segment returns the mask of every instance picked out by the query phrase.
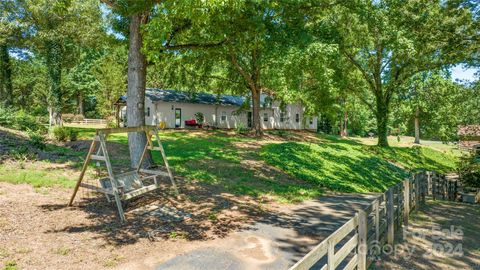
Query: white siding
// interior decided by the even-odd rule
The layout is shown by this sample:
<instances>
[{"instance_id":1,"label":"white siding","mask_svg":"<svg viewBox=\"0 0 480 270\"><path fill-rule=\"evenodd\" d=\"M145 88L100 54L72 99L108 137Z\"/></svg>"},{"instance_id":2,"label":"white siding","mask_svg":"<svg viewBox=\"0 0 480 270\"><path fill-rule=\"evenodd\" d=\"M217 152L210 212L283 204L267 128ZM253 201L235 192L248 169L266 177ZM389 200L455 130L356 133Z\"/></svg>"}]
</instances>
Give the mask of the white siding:
<instances>
[{"instance_id":1,"label":"white siding","mask_svg":"<svg viewBox=\"0 0 480 270\"><path fill-rule=\"evenodd\" d=\"M145 101L145 121L146 125L155 125L154 119L155 119L154 115L156 110L155 106L149 98L146 98ZM150 110L150 115L147 114L148 110Z\"/></svg>"},{"instance_id":2,"label":"white siding","mask_svg":"<svg viewBox=\"0 0 480 270\"><path fill-rule=\"evenodd\" d=\"M202 112L205 118L205 122L211 125L216 125L220 128L234 129L241 123L247 128L247 112L243 111L239 113L237 111L239 107L188 103L172 102L166 102L160 101L152 103L150 99L146 98L145 106L146 120L146 125L158 125L161 121L165 121L167 128L175 128L175 108L181 109L181 128L185 127L185 120L195 119L195 113ZM260 110L260 122L263 129L302 129L317 130L317 117L312 117L312 124L310 124L310 118L303 119L304 115L304 108L299 104L290 104L286 106L284 112L285 118L283 122L280 121L280 112L279 103L274 103L272 107ZM264 114L268 113L268 121L264 121ZM222 115L225 111L226 120L222 121ZM295 121L297 113L299 116L299 122ZM150 108L150 116L147 115L148 108Z\"/></svg>"},{"instance_id":3,"label":"white siding","mask_svg":"<svg viewBox=\"0 0 480 270\"><path fill-rule=\"evenodd\" d=\"M286 105L283 112L284 114L284 120L285 121L281 122L281 116L282 110L280 110L279 103L275 103L272 107L273 107L275 114L275 120L276 118L275 127L277 129L302 129L303 127L302 118L303 120L303 108L298 104L292 104ZM298 123L296 120L296 116L298 113Z\"/></svg>"},{"instance_id":4,"label":"white siding","mask_svg":"<svg viewBox=\"0 0 480 270\"><path fill-rule=\"evenodd\" d=\"M281 120L281 115L282 111L280 108L280 103L275 101L272 106L275 116L274 129L295 129L297 130L302 129L317 130L317 117L312 117L312 124L310 124L309 117L304 116L304 108L299 103L291 104L286 105L283 112L284 116L283 123ZM297 113L298 115L298 123L297 120Z\"/></svg>"},{"instance_id":5,"label":"white siding","mask_svg":"<svg viewBox=\"0 0 480 270\"><path fill-rule=\"evenodd\" d=\"M220 128L235 128L240 125L241 122L246 128L247 122L247 120L245 112L238 112L239 107L233 106L219 106L211 105L216 111L217 126ZM222 121L222 116L224 114L226 119ZM215 124L215 120L210 123Z\"/></svg>"},{"instance_id":6,"label":"white siding","mask_svg":"<svg viewBox=\"0 0 480 270\"><path fill-rule=\"evenodd\" d=\"M160 101L155 103L155 114L146 124L159 124L162 120L166 122L168 128L175 128L175 109L181 109L181 128L185 128L185 120L195 119L195 113L200 112L204 114L205 122L211 125L215 125L216 121L218 121L218 127L223 128L235 128L239 121L246 121L246 118L241 120L241 115L238 116L232 113L236 111L239 107L229 106L221 106L202 104L185 103L175 102L164 102ZM226 121L221 121L220 117L222 112L226 112Z\"/></svg>"},{"instance_id":7,"label":"white siding","mask_svg":"<svg viewBox=\"0 0 480 270\"><path fill-rule=\"evenodd\" d=\"M261 110L260 111L260 122L263 130L264 129L274 129L276 121L278 121L275 116L274 110L270 108L266 108ZM266 113L268 117L268 121L263 121L265 120L264 117Z\"/></svg>"}]
</instances>

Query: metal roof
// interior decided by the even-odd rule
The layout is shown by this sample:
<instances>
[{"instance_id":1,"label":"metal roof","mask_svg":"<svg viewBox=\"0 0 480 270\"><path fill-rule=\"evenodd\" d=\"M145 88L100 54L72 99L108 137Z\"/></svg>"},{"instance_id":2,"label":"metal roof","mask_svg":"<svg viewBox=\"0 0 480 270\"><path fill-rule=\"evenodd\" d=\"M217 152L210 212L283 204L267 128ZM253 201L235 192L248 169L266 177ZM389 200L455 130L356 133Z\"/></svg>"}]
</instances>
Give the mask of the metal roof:
<instances>
[{"instance_id":1,"label":"metal roof","mask_svg":"<svg viewBox=\"0 0 480 270\"><path fill-rule=\"evenodd\" d=\"M157 101L170 102L190 103L203 104L207 104L212 105L219 104L225 106L241 106L245 102L246 98L241 96L227 95L216 95L208 93L185 92L173 90L168 90L152 88L147 88L145 93L148 98L153 102ZM126 103L126 96L121 96L116 103ZM261 106L264 103L266 95L261 95Z\"/></svg>"}]
</instances>

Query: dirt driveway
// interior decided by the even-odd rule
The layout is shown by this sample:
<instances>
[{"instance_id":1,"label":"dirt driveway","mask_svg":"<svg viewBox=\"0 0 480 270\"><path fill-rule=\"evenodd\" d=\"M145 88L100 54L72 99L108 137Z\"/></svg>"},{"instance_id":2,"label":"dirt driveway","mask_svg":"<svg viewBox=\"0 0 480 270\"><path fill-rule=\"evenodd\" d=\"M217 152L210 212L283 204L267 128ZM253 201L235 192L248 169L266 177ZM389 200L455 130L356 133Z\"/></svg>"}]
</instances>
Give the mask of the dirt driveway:
<instances>
[{"instance_id":1,"label":"dirt driveway","mask_svg":"<svg viewBox=\"0 0 480 270\"><path fill-rule=\"evenodd\" d=\"M130 204L126 224L120 225L115 214L115 208L101 200L70 208L65 207L70 191L62 189L35 189L28 185L15 185L0 182L0 265L15 265L20 269L207 269L286 269L306 253L312 247L353 215L357 207L366 206L373 196L369 195L340 194L329 196L295 205L285 205L223 193L208 186L180 182L181 188L190 196L177 200L159 193Z\"/></svg>"},{"instance_id":2,"label":"dirt driveway","mask_svg":"<svg viewBox=\"0 0 480 270\"><path fill-rule=\"evenodd\" d=\"M408 230L405 234L401 233L398 237L408 236L395 247L394 251L388 256L383 256L373 265L373 269L396 269L401 270L405 269L426 270L434 269L451 270L463 269L480 270L480 206L478 205L439 201L433 201L429 200L418 212L414 213Z\"/></svg>"}]
</instances>

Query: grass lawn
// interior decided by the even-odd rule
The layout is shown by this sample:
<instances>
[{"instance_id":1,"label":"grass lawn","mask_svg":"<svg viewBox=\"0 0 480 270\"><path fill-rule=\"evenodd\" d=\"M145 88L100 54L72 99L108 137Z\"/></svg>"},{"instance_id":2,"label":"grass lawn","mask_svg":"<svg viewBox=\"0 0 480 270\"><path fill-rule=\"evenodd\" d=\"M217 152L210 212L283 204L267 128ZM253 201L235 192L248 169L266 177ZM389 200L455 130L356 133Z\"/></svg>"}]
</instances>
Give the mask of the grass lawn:
<instances>
[{"instance_id":1,"label":"grass lawn","mask_svg":"<svg viewBox=\"0 0 480 270\"><path fill-rule=\"evenodd\" d=\"M452 155L459 156L462 154L462 151L458 149L457 145L453 143L444 143L440 141L422 140L420 142L421 146L426 146L433 149ZM399 138L396 136L389 136L388 141L390 146L399 147L410 147L415 146L414 141L414 137L408 136L400 136ZM370 145L376 145L377 141L377 138L364 138L358 137L353 139L363 144Z\"/></svg>"},{"instance_id":2,"label":"grass lawn","mask_svg":"<svg viewBox=\"0 0 480 270\"><path fill-rule=\"evenodd\" d=\"M408 176L411 170L425 169L445 172L454 170L456 158L453 154L437 151L432 146L418 147L402 147L380 148L358 139L343 140L333 136L325 136L309 133L283 132L267 132L267 136L261 140L249 137L235 135L231 132L221 131L165 131L160 134L171 166L175 175L184 177L188 180L196 180L217 186L222 190L240 195L249 195L257 197L267 196L283 202L300 201L318 196L327 191L356 192L379 192ZM24 165L23 169L11 169L5 165L0 165L0 180L16 183L30 183L36 186L55 186L71 187L78 175L82 158L77 158L72 161L58 160L59 164L68 164L70 172L65 174L61 165L51 170L49 166L38 166L38 170L33 169L31 165ZM95 132L94 128L68 127L79 131L79 140L92 139ZM127 141L127 134L114 134L108 139L126 149ZM72 152L72 156L79 157L85 155L86 149ZM161 163L160 153L154 153L153 157L156 162ZM58 147L68 153L73 151L67 147ZM120 158L128 158L128 154Z\"/></svg>"},{"instance_id":3,"label":"grass lawn","mask_svg":"<svg viewBox=\"0 0 480 270\"><path fill-rule=\"evenodd\" d=\"M455 167L456 158L449 154L443 153L428 147L397 147L383 148L361 144L353 140L344 140L333 137L323 137L319 143L290 142L279 144L272 144L264 146L261 156L269 164L279 168L303 180L314 183L333 191L356 192L379 192L409 176L410 171L425 169L441 172L452 171Z\"/></svg>"},{"instance_id":4,"label":"grass lawn","mask_svg":"<svg viewBox=\"0 0 480 270\"><path fill-rule=\"evenodd\" d=\"M72 179L72 174L78 173L72 169L68 169L68 164L64 164L59 166L53 163L43 161L39 161L34 163L30 162L14 162L0 165L0 182L6 182L16 184L27 183L31 184L34 188L60 186L68 188L74 188L75 183Z\"/></svg>"}]
</instances>

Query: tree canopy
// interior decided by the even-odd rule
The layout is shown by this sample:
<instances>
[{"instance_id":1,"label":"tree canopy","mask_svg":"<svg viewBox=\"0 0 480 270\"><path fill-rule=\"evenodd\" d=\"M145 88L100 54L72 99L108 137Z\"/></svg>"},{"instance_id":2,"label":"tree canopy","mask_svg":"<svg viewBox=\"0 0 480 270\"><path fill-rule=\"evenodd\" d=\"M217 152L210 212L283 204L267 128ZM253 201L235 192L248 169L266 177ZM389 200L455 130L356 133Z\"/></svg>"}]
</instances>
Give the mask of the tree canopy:
<instances>
[{"instance_id":1,"label":"tree canopy","mask_svg":"<svg viewBox=\"0 0 480 270\"><path fill-rule=\"evenodd\" d=\"M392 131L447 141L455 139L457 125L478 123L479 113L478 82L454 82L448 70L454 65L465 64L475 69L479 64L479 8L477 2L465 0L430 1L372 0L339 1L325 0L291 1L284 0L210 1L194 0L190 1L74 0L7 0L1 2L0 37L0 97L4 106L20 109L32 108L31 113L49 116L51 125L62 124L62 114L78 114L94 117L109 117L113 115L112 104L120 95L127 94L128 123L132 125L144 124L144 94L147 86L198 92L244 95L250 99L255 134L261 135L260 114L260 96L265 94L282 103L298 102L305 106L305 114L319 116L319 131L343 135L365 135L375 133L381 146L388 146L387 135ZM129 150L137 153L145 139L132 137L131 145L138 145Z\"/></svg>"}]
</instances>

